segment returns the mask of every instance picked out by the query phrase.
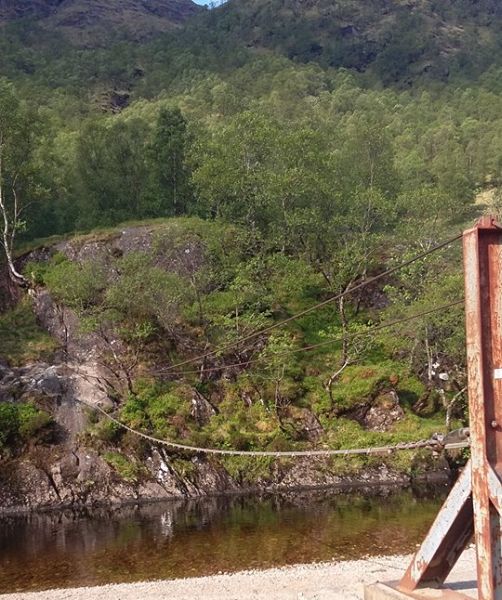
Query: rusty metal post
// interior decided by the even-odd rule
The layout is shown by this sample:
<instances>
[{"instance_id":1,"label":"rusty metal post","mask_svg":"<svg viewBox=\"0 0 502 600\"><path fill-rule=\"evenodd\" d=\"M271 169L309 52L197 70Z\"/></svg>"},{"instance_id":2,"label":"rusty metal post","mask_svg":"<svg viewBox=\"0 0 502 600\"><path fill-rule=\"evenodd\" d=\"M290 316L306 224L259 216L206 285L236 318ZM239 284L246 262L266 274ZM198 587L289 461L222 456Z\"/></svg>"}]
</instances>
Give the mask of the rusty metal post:
<instances>
[{"instance_id":1,"label":"rusty metal post","mask_svg":"<svg viewBox=\"0 0 502 600\"><path fill-rule=\"evenodd\" d=\"M478 600L502 600L502 228L493 217L485 217L463 235L467 362L471 445L471 459L454 487L427 536L414 557L405 575L397 586L371 586L366 589L365 598L396 598L399 593L404 598L467 598L460 593L445 589L441 592L429 589L442 585L474 533L477 557Z\"/></svg>"},{"instance_id":2,"label":"rusty metal post","mask_svg":"<svg viewBox=\"0 0 502 600\"><path fill-rule=\"evenodd\" d=\"M502 539L501 520L502 490L501 480L502 470L502 229L493 218L484 218L472 229L464 233L464 252L466 337L471 441L472 484L478 580L478 600L502 600L502 562L501 543Z\"/></svg>"}]
</instances>

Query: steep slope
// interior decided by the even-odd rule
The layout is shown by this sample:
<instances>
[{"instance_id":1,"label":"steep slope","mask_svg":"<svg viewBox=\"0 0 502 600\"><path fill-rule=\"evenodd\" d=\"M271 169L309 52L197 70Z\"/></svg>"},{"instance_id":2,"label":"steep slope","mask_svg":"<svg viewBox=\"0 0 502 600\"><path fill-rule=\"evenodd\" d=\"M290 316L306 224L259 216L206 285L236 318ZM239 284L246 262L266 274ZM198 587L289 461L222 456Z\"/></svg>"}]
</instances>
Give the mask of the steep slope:
<instances>
[{"instance_id":1,"label":"steep slope","mask_svg":"<svg viewBox=\"0 0 502 600\"><path fill-rule=\"evenodd\" d=\"M94 81L96 70L104 86L132 89L137 83L135 76L131 80L129 66L135 62L141 65L141 73L158 81L174 81L191 70L220 73L249 61L255 55L267 50L301 63L315 62L326 68L342 68L365 75L369 84L409 86L419 79L447 81L453 78L473 82L490 67L502 65L502 6L493 0L474 1L470 0L370 0L363 2L351 0L232 0L213 10L204 10L190 0L39 0L20 2L0 0L0 24L8 24L0 41L0 74L12 79L39 74L42 80L61 87ZM91 50L126 40L134 42L154 38L151 44L122 44L120 49L112 48L108 56L81 55L61 46L61 33L74 44ZM162 91L157 85L149 93ZM155 36L162 32L172 32L168 35Z\"/></svg>"},{"instance_id":2,"label":"steep slope","mask_svg":"<svg viewBox=\"0 0 502 600\"><path fill-rule=\"evenodd\" d=\"M13 0L0 0L0 23L3 23L22 18L42 18L47 16L61 3L57 0L23 0L19 1Z\"/></svg>"},{"instance_id":3,"label":"steep slope","mask_svg":"<svg viewBox=\"0 0 502 600\"><path fill-rule=\"evenodd\" d=\"M0 23L8 23L24 18L32 19L48 30L62 32L74 43L88 45L101 44L125 35L128 39L139 40L160 32L170 30L201 10L199 6L190 0L39 0L19 2L12 0L0 0Z\"/></svg>"},{"instance_id":4,"label":"steep slope","mask_svg":"<svg viewBox=\"0 0 502 600\"><path fill-rule=\"evenodd\" d=\"M453 71L470 69L473 73L493 62L501 45L502 8L499 2L488 0L477 2L470 0L446 0L439 2L432 0L369 0L365 2L349 0L230 0L226 5L201 17L199 28L215 27L255 48L270 48L301 62L315 61L326 67L341 67L362 72L370 71L387 83L428 73L431 77L444 79Z\"/></svg>"},{"instance_id":5,"label":"steep slope","mask_svg":"<svg viewBox=\"0 0 502 600\"><path fill-rule=\"evenodd\" d=\"M205 448L265 450L274 452L360 445L363 447L426 438L443 429L443 415L430 407L430 392L403 362L392 360L377 364L361 358L361 365L349 365L336 387L332 401L323 387L338 350L323 348L314 354L294 352L286 357L267 353L280 347L299 348L317 336L316 329L332 327L332 312L318 313L312 330L293 326L281 336L256 335L245 347L208 357L196 373L165 370L175 360L199 355L211 340L216 348L236 330L233 315L238 315L240 332L249 333L259 309L265 319L275 319L285 311L293 293L296 306L304 294L317 294L311 284L319 277L302 269L305 285L302 293L290 291L286 303L279 290L291 289L291 271L277 270L277 256L256 276L266 287L255 285L242 288L242 275L249 271L251 263L238 242L243 231L235 227L196 219L163 219L145 225L125 225L53 243L50 242L19 259L38 282L32 300L20 301L13 310L0 314L0 511L96 503L198 496L226 492L377 483L407 484L420 473L435 471L438 476L448 476L445 457L408 453L397 458L394 454L371 461L345 458L340 462L323 457L286 460L242 457L207 458L204 454L188 454L138 439L138 436L117 428L97 407L112 410L114 417L134 429L160 438ZM243 292L260 295L260 305L246 298L235 307L233 290L239 281ZM289 339L288 346L278 346L280 339ZM199 301L190 282L198 286Z\"/></svg>"}]
</instances>

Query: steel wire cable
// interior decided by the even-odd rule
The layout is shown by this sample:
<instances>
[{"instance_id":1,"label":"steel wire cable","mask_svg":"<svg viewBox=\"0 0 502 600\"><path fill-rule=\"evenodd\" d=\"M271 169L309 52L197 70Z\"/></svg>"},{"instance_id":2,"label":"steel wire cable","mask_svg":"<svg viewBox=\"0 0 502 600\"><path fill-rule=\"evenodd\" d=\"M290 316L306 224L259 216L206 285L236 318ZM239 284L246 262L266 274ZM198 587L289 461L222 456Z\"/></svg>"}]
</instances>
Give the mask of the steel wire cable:
<instances>
[{"instance_id":1,"label":"steel wire cable","mask_svg":"<svg viewBox=\"0 0 502 600\"><path fill-rule=\"evenodd\" d=\"M344 449L334 449L291 451L251 451L227 449L197 447L161 439L134 429L114 417L99 406L81 400L77 401L100 413L118 426L146 440L178 450L195 453L233 456L278 457L337 456L387 454L400 450L412 450L421 448L438 449L457 449L469 446L467 441L444 444L435 439L421 440L414 442L375 447ZM175 364L165 370L174 374L187 374L191 371L172 373L175 368L198 361L218 353L273 330L314 311L391 274L447 246L461 238L460 234L386 271L363 282L344 292L319 303L280 322L250 334L229 344L188 360ZM454 302L409 316L373 327L369 330L355 333L345 337L347 339L366 335L431 314L459 305L464 301L459 300ZM273 356L284 356L307 351L338 342L345 339L341 337L308 346L274 354ZM213 367L204 371L217 371L238 366L245 366L262 359L258 358L220 367ZM191 372L200 373L200 369Z\"/></svg>"},{"instance_id":2,"label":"steel wire cable","mask_svg":"<svg viewBox=\"0 0 502 600\"><path fill-rule=\"evenodd\" d=\"M463 441L444 444L439 440L433 439L422 440L411 442L403 442L392 445L362 448L286 451L251 451L215 448L207 448L188 445L158 438L132 428L114 417L99 406L77 399L78 402L103 415L118 426L135 435L151 442L163 445L178 450L200 454L259 457L320 457L361 455L390 454L396 451L413 450L425 448L446 450L466 448L470 445L468 441Z\"/></svg>"},{"instance_id":3,"label":"steel wire cable","mask_svg":"<svg viewBox=\"0 0 502 600\"><path fill-rule=\"evenodd\" d=\"M158 438L137 430L120 421L97 405L78 399L78 402L103 415L118 426L146 440L178 450L189 452L216 455L267 457L277 457L338 456L388 454L395 451L412 450L423 448L436 449L461 449L469 446L469 442L463 441L446 444L442 444L440 440L434 439L423 440L407 443L400 443L386 446L349 449L334 449L291 451L250 451L214 448L206 448L188 445ZM372 328L372 331L380 330L406 322L461 304L464 300L460 300L419 313ZM310 349L331 343L333 343L333 339L320 344L312 345ZM358 332L353 335L363 335L369 332ZM307 348L299 348L298 352L305 351ZM286 354L292 354L289 350Z\"/></svg>"},{"instance_id":4,"label":"steel wire cable","mask_svg":"<svg viewBox=\"0 0 502 600\"><path fill-rule=\"evenodd\" d=\"M306 346L285 351L254 358L240 362L211 367L180 371L171 371L167 375L177 376L181 376L193 374L198 374L223 371L227 369L243 367L272 358L291 355L316 349L348 340L368 335L395 326L412 321L419 318L463 304L465 300L461 299L441 306L426 310L421 312L372 327L364 331L355 332L346 336L342 336ZM164 370L157 373L164 373Z\"/></svg>"},{"instance_id":5,"label":"steel wire cable","mask_svg":"<svg viewBox=\"0 0 502 600\"><path fill-rule=\"evenodd\" d=\"M461 233L395 266L390 268L383 272L368 279L341 293L331 297L295 314L277 323L271 325L260 330L255 331L239 339L192 358L179 362L164 368L162 372L169 372L182 366L196 362L218 354L243 343L274 330L313 312L363 288L392 274L448 246L462 238Z\"/></svg>"}]
</instances>

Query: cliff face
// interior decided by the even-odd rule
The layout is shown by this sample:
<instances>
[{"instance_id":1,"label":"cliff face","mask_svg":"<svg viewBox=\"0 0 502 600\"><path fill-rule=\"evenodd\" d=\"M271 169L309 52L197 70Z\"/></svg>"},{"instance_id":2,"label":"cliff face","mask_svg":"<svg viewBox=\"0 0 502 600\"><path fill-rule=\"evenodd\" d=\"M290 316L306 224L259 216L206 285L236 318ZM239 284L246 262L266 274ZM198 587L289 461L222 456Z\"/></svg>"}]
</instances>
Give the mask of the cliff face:
<instances>
[{"instance_id":1,"label":"cliff face","mask_svg":"<svg viewBox=\"0 0 502 600\"><path fill-rule=\"evenodd\" d=\"M167 31L174 28L201 10L199 6L190 0L34 0L17 2L17 0L0 0L0 25L25 18L32 19L44 28L64 33L72 42L82 45L99 45L107 41L118 37L136 40L146 38L156 33Z\"/></svg>"}]
</instances>

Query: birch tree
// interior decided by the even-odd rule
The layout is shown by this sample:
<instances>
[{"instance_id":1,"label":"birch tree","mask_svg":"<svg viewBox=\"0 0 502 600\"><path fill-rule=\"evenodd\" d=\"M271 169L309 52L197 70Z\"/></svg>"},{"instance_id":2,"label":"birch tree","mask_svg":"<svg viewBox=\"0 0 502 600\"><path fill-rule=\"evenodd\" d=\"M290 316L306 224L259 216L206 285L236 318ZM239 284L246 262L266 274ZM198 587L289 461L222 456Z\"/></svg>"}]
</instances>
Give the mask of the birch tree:
<instances>
[{"instance_id":1,"label":"birch tree","mask_svg":"<svg viewBox=\"0 0 502 600\"><path fill-rule=\"evenodd\" d=\"M0 196L1 242L8 269L9 275L13 282L22 287L29 287L29 282L18 270L14 262L14 246L17 233L24 227L23 216L28 204L22 196L27 184L23 181L29 160L33 133L29 127L26 112L16 96L12 86L4 80L0 80Z\"/></svg>"}]
</instances>

